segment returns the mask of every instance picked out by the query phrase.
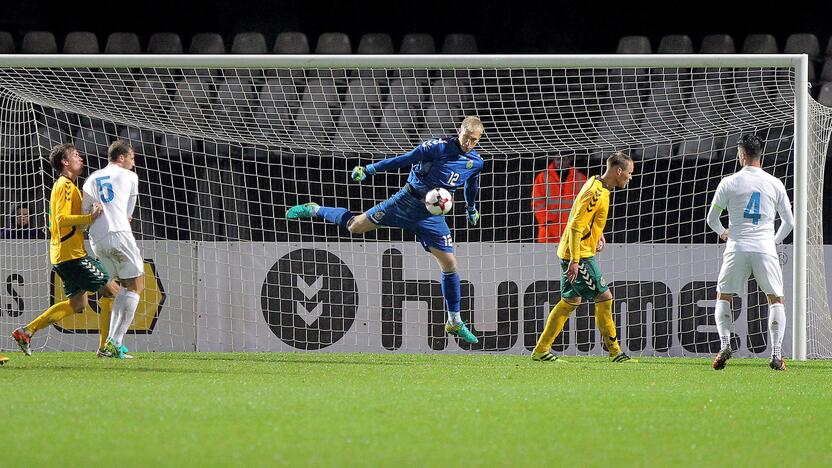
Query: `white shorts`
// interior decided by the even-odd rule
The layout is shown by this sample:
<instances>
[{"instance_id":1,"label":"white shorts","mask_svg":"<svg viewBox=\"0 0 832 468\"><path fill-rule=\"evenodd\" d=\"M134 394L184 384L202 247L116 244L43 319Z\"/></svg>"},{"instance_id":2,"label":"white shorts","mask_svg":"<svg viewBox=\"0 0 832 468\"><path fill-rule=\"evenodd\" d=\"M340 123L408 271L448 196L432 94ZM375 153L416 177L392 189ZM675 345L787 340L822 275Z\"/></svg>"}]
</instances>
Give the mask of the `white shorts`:
<instances>
[{"instance_id":1,"label":"white shorts","mask_svg":"<svg viewBox=\"0 0 832 468\"><path fill-rule=\"evenodd\" d=\"M93 252L109 273L111 277L121 279L129 279L138 277L144 275L144 263L132 232L119 231L110 233L103 239L96 241L91 241L91 245Z\"/></svg>"},{"instance_id":2,"label":"white shorts","mask_svg":"<svg viewBox=\"0 0 832 468\"><path fill-rule=\"evenodd\" d=\"M759 287L765 294L784 297L783 290L782 270L777 256L754 252L729 252L724 254L723 261L719 275L717 286L717 292L721 294L743 294L746 290L747 282L752 272Z\"/></svg>"}]
</instances>

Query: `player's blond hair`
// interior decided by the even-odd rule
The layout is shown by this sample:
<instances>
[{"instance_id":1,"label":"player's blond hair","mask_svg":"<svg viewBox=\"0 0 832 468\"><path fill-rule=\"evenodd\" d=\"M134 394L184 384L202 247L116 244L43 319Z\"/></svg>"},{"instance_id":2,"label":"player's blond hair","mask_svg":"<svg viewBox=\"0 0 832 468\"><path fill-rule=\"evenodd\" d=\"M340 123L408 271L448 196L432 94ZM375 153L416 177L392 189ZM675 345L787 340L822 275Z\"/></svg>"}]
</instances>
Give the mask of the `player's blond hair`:
<instances>
[{"instance_id":1,"label":"player's blond hair","mask_svg":"<svg viewBox=\"0 0 832 468\"><path fill-rule=\"evenodd\" d=\"M474 116L467 116L462 122L460 128L471 131L475 131L484 132L484 127L482 121L478 117Z\"/></svg>"}]
</instances>

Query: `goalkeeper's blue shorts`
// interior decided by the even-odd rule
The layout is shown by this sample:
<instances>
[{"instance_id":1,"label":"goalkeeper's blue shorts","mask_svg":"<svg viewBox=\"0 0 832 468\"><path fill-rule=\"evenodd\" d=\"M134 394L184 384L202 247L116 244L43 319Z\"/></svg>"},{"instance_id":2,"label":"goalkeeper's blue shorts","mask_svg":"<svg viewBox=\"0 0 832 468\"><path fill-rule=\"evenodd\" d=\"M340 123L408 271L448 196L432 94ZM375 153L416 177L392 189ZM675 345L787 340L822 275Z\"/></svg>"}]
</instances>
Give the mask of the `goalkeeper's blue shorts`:
<instances>
[{"instance_id":1,"label":"goalkeeper's blue shorts","mask_svg":"<svg viewBox=\"0 0 832 468\"><path fill-rule=\"evenodd\" d=\"M379 226L398 227L413 233L427 252L432 247L444 252L454 252L450 229L442 215L432 215L425 206L422 198L404 188L388 199L378 204L366 212L371 222Z\"/></svg>"}]
</instances>

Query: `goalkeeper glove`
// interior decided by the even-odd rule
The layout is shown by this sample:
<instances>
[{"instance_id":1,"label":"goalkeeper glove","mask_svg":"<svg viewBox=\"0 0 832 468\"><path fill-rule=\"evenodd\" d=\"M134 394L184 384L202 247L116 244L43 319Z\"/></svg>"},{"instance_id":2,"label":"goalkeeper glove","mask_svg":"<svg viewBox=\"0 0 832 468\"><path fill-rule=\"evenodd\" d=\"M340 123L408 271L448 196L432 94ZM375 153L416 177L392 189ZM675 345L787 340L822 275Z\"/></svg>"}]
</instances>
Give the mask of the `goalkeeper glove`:
<instances>
[{"instance_id":1,"label":"goalkeeper glove","mask_svg":"<svg viewBox=\"0 0 832 468\"><path fill-rule=\"evenodd\" d=\"M357 182L361 182L365 180L368 175L374 175L375 171L372 164L365 167L361 166L357 166L353 168L351 175L352 180Z\"/></svg>"},{"instance_id":2,"label":"goalkeeper glove","mask_svg":"<svg viewBox=\"0 0 832 468\"><path fill-rule=\"evenodd\" d=\"M480 215L476 208L468 207L466 208L467 212L467 219L469 224L473 226L475 226L479 223Z\"/></svg>"}]
</instances>

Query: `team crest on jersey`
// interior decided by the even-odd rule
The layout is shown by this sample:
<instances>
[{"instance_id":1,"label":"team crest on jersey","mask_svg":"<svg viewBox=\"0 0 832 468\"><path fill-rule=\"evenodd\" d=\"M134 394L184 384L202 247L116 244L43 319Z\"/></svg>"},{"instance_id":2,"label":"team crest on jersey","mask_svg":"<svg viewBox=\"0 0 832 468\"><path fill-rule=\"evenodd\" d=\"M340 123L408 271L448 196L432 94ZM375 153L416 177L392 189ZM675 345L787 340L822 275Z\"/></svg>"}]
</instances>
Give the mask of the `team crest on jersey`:
<instances>
[{"instance_id":1,"label":"team crest on jersey","mask_svg":"<svg viewBox=\"0 0 832 468\"><path fill-rule=\"evenodd\" d=\"M474 163L472 160L469 160L466 165L467 170L468 169L471 169L473 167Z\"/></svg>"},{"instance_id":2,"label":"team crest on jersey","mask_svg":"<svg viewBox=\"0 0 832 468\"><path fill-rule=\"evenodd\" d=\"M376 211L372 216L373 220L377 222L380 222L385 215L385 212L383 211Z\"/></svg>"}]
</instances>

